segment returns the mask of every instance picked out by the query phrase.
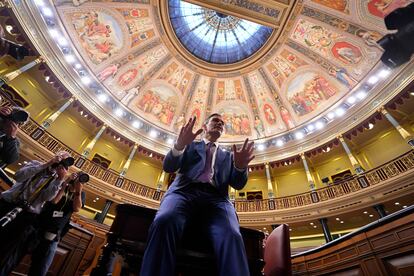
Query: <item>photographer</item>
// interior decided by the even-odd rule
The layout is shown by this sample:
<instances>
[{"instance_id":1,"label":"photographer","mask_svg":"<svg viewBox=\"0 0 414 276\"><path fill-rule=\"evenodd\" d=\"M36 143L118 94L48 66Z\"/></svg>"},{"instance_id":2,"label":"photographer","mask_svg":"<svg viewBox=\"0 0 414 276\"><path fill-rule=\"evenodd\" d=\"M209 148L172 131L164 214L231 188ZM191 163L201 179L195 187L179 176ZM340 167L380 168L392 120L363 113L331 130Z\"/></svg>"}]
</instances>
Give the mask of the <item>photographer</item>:
<instances>
[{"instance_id":1,"label":"photographer","mask_svg":"<svg viewBox=\"0 0 414 276\"><path fill-rule=\"evenodd\" d=\"M30 246L35 233L36 225L36 217L41 211L44 203L53 199L58 193L61 187L69 166L73 164L73 158L66 152L58 152L51 160L46 163L42 163L35 160L30 162L15 173L15 177L16 183L8 190L2 193L0 197L0 219L1 223L0 228L0 276L8 274L24 255Z\"/></svg>"},{"instance_id":2,"label":"photographer","mask_svg":"<svg viewBox=\"0 0 414 276\"><path fill-rule=\"evenodd\" d=\"M57 195L51 202L47 202L42 211L39 217L39 226L38 235L39 243L35 250L32 253L29 275L38 276L42 276L46 274L52 262L59 242L69 229L71 216L73 212L78 212L85 203L85 194L82 190L83 183L89 182L89 176L85 173L73 173L65 182L62 188Z\"/></svg>"},{"instance_id":3,"label":"photographer","mask_svg":"<svg viewBox=\"0 0 414 276\"><path fill-rule=\"evenodd\" d=\"M19 157L19 149L20 143L16 135L18 130L18 126L25 123L29 117L29 113L19 107L14 107L4 106L0 108L0 167L3 167L16 161Z\"/></svg>"}]
</instances>

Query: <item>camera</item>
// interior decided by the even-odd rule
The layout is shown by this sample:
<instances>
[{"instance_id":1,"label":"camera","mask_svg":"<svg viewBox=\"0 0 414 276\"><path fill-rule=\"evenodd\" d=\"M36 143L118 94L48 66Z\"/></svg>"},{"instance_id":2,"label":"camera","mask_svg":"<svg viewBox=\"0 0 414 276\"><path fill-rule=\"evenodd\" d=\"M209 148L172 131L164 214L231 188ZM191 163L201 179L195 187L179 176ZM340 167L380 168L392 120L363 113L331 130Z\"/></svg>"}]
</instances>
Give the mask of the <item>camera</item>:
<instances>
[{"instance_id":1,"label":"camera","mask_svg":"<svg viewBox=\"0 0 414 276\"><path fill-rule=\"evenodd\" d=\"M18 107L14 107L11 113L10 114L5 116L0 114L0 118L1 118L4 120L9 120L14 122L18 124L23 123L24 123L28 120L29 116L29 113L23 109L22 109Z\"/></svg>"},{"instance_id":2,"label":"camera","mask_svg":"<svg viewBox=\"0 0 414 276\"><path fill-rule=\"evenodd\" d=\"M83 172L79 173L79 174L77 178L80 183L84 183L88 182L90 178L88 174Z\"/></svg>"},{"instance_id":3,"label":"camera","mask_svg":"<svg viewBox=\"0 0 414 276\"><path fill-rule=\"evenodd\" d=\"M66 169L74 164L74 159L73 157L69 157L67 158L62 160L58 163L54 163L51 167L53 168L57 168L60 164L61 165L66 168Z\"/></svg>"}]
</instances>

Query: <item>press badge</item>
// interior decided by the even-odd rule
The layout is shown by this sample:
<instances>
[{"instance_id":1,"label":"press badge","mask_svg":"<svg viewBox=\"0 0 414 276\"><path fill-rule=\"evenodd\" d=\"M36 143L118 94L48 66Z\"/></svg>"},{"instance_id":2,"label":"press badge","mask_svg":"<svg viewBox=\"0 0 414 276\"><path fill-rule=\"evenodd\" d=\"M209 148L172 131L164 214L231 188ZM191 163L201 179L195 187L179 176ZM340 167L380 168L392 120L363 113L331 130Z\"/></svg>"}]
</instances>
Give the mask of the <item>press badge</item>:
<instances>
[{"instance_id":1,"label":"press badge","mask_svg":"<svg viewBox=\"0 0 414 276\"><path fill-rule=\"evenodd\" d=\"M63 217L63 211L54 211L53 213L53 217Z\"/></svg>"}]
</instances>

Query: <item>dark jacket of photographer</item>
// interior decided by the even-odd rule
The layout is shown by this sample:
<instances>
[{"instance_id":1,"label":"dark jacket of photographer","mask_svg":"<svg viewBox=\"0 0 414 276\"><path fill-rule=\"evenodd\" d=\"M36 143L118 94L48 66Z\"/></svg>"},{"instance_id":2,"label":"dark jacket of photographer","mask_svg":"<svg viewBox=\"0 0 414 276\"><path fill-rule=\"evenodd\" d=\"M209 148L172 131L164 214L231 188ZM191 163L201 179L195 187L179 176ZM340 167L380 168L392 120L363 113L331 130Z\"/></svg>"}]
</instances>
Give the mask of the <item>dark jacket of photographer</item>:
<instances>
[{"instance_id":1,"label":"dark jacket of photographer","mask_svg":"<svg viewBox=\"0 0 414 276\"><path fill-rule=\"evenodd\" d=\"M18 138L9 137L4 131L4 130L0 129L0 167L2 167L8 164L10 164L18 160L19 156L19 152L20 142Z\"/></svg>"},{"instance_id":2,"label":"dark jacket of photographer","mask_svg":"<svg viewBox=\"0 0 414 276\"><path fill-rule=\"evenodd\" d=\"M63 235L67 232L71 216L74 211L74 199L76 195L76 191L71 191L69 186L65 188L65 191L62 197L56 204L52 202L47 202L44 207L39 217L40 227L42 231L47 232L58 234L58 238ZM82 190L81 194L82 208L85 203L85 194Z\"/></svg>"}]
</instances>

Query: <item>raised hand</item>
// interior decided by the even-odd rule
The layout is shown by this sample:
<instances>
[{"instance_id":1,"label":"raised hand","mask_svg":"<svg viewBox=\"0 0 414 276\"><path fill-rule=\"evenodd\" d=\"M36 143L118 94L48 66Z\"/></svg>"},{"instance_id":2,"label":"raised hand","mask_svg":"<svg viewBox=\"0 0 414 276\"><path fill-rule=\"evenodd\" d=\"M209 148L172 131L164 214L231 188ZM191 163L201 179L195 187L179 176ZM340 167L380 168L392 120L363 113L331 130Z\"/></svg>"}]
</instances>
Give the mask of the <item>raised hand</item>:
<instances>
[{"instance_id":1,"label":"raised hand","mask_svg":"<svg viewBox=\"0 0 414 276\"><path fill-rule=\"evenodd\" d=\"M174 147L178 150L182 150L193 141L198 135L202 133L203 129L199 129L196 133L193 133L193 128L196 121L196 117L192 117L194 118L190 118L186 125L184 125L181 129L175 145Z\"/></svg>"},{"instance_id":2,"label":"raised hand","mask_svg":"<svg viewBox=\"0 0 414 276\"><path fill-rule=\"evenodd\" d=\"M236 145L233 145L234 160L234 164L236 168L243 169L247 168L248 164L256 157L253 154L254 146L253 148L254 142L255 141L249 142L247 137L240 151L237 150Z\"/></svg>"}]
</instances>

